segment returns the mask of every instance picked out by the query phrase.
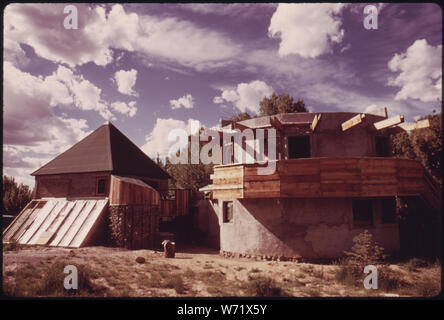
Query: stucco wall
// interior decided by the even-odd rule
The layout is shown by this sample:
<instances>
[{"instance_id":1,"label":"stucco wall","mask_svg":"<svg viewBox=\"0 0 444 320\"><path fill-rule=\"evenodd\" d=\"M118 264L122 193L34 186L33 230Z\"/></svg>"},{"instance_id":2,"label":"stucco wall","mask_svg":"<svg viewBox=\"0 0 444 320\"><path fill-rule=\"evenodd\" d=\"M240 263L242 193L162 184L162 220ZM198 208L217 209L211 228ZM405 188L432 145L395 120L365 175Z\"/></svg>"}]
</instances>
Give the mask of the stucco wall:
<instances>
[{"instance_id":1,"label":"stucco wall","mask_svg":"<svg viewBox=\"0 0 444 320\"><path fill-rule=\"evenodd\" d=\"M373 123L385 119L381 117L368 114L361 124L355 126L343 132L340 125L358 113L323 113L314 133L309 130L307 135L310 136L311 157L346 157L377 156L375 145L375 136L389 136L384 130L376 131L372 131L368 129ZM300 135L299 131L297 127L287 126L285 134L282 138L282 149L277 151L282 153L283 159L288 158L288 136Z\"/></svg>"},{"instance_id":2,"label":"stucco wall","mask_svg":"<svg viewBox=\"0 0 444 320\"><path fill-rule=\"evenodd\" d=\"M223 222L222 204L224 200L219 200L213 203L214 210L217 214L220 226L220 250L234 253L314 259L333 258L343 256L343 251L351 249L353 237L367 228L372 234L375 240L390 253L399 253L399 233L397 224L381 224L381 207L374 204L373 227L358 228L353 226L352 199L244 199L242 200L234 200L234 214L231 222Z\"/></svg>"}]
</instances>

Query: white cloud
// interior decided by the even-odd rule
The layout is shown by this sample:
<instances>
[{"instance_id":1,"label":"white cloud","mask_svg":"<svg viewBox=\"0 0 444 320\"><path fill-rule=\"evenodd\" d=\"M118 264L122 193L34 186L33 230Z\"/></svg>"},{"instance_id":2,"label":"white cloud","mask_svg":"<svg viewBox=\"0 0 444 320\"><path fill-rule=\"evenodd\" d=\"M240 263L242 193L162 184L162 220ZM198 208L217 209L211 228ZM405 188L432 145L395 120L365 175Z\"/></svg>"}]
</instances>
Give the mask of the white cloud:
<instances>
[{"instance_id":1,"label":"white cloud","mask_svg":"<svg viewBox=\"0 0 444 320\"><path fill-rule=\"evenodd\" d=\"M192 131L191 130L196 127L200 127L200 122L197 120L189 118L187 122L175 119L170 118L168 119L158 118L153 129L146 137L145 144L141 148L144 152L152 158L156 158L158 153L161 158L167 157L170 147L176 142L174 141L168 141L168 137L170 132L174 129L184 129L189 135Z\"/></svg>"},{"instance_id":2,"label":"white cloud","mask_svg":"<svg viewBox=\"0 0 444 320\"><path fill-rule=\"evenodd\" d=\"M259 104L262 99L271 95L275 91L272 87L268 85L264 82L259 80L256 80L249 83L239 83L236 89L232 90L228 89L222 91L221 96L217 96L213 98L213 103L220 104L224 102L230 102L242 112L250 111L254 113L258 113L259 109Z\"/></svg>"},{"instance_id":3,"label":"white cloud","mask_svg":"<svg viewBox=\"0 0 444 320\"><path fill-rule=\"evenodd\" d=\"M49 159L62 152L89 133L88 127L85 119L77 119L58 116L53 113L53 106L58 103L73 102L73 96L69 96L69 91L60 81L45 79L41 77L35 77L14 67L11 62L4 62L4 76L3 83L4 89L3 156L5 173L13 175L20 181L31 185L33 180L29 175Z\"/></svg>"},{"instance_id":4,"label":"white cloud","mask_svg":"<svg viewBox=\"0 0 444 320\"><path fill-rule=\"evenodd\" d=\"M117 71L114 76L114 80L116 81L118 91L123 94L127 95L138 96L138 93L134 90L134 86L136 82L137 78L137 70L133 69L127 71L123 70Z\"/></svg>"},{"instance_id":5,"label":"white cloud","mask_svg":"<svg viewBox=\"0 0 444 320\"><path fill-rule=\"evenodd\" d=\"M148 57L154 56L166 60L171 60L182 65L201 69L222 66L229 59L241 52L240 48L228 38L224 34L201 27L191 22L173 17L164 18L128 12L119 4L114 4L108 12L100 5L93 6L85 4L77 4L79 21L79 30L65 30L60 20L64 18L63 11L64 4L11 4L5 8L5 22L4 33L6 49L10 52L18 52L18 43L24 43L33 47L37 55L54 62L65 63L72 67L90 62L103 66L113 61L113 49L118 49L140 53Z\"/></svg>"},{"instance_id":6,"label":"white cloud","mask_svg":"<svg viewBox=\"0 0 444 320\"><path fill-rule=\"evenodd\" d=\"M186 94L186 95L182 97L175 100L174 99L169 101L172 109L178 109L182 107L187 108L185 109L190 109L194 107L194 99L191 94Z\"/></svg>"},{"instance_id":7,"label":"white cloud","mask_svg":"<svg viewBox=\"0 0 444 320\"><path fill-rule=\"evenodd\" d=\"M343 37L344 31L341 27L341 21L339 15L345 4L330 4L326 3L306 4L280 4L271 19L269 27L269 36L280 39L279 56L286 56L292 54L298 54L304 57L315 58L322 54L331 52L332 42L340 43Z\"/></svg>"},{"instance_id":8,"label":"white cloud","mask_svg":"<svg viewBox=\"0 0 444 320\"><path fill-rule=\"evenodd\" d=\"M111 108L116 111L129 117L133 117L136 113L137 112L136 101L132 101L128 103L128 104L124 102L115 102L111 104Z\"/></svg>"},{"instance_id":9,"label":"white cloud","mask_svg":"<svg viewBox=\"0 0 444 320\"><path fill-rule=\"evenodd\" d=\"M388 64L389 69L393 72L400 72L398 76L389 80L388 85L402 88L395 95L395 100L418 99L424 102L436 101L442 95L442 45L433 46L429 45L425 39L421 40L417 40L403 53L399 54L395 54Z\"/></svg>"},{"instance_id":10,"label":"white cloud","mask_svg":"<svg viewBox=\"0 0 444 320\"><path fill-rule=\"evenodd\" d=\"M105 120L115 120L115 118L106 105L107 104L101 97L101 89L96 86L89 81L83 78L83 76L74 74L71 70L60 65L57 70L51 75L45 78L44 82L48 89L52 91L51 106L54 106L58 104L73 104L81 110L90 110L97 111Z\"/></svg>"},{"instance_id":11,"label":"white cloud","mask_svg":"<svg viewBox=\"0 0 444 320\"><path fill-rule=\"evenodd\" d=\"M91 61L102 66L108 64L112 59L112 53L106 40L103 33L99 32L95 34L92 33L84 26L100 22L100 17L95 10L88 10L89 5L81 4L75 4L78 10L79 26L79 30L65 30L62 23L65 16L63 13L64 4L10 4L5 8L4 17L4 38L11 47L15 46L14 42L27 44L33 47L36 53L43 58L56 62L61 62L66 63L71 66L80 65Z\"/></svg>"}]
</instances>

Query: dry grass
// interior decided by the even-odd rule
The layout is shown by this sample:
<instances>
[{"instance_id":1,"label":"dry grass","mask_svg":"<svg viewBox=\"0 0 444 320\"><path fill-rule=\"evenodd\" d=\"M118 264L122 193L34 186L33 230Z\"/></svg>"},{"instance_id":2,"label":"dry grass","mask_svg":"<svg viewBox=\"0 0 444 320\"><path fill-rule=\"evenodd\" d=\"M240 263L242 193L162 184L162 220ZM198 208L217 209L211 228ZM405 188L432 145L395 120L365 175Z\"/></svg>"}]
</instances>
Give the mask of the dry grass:
<instances>
[{"instance_id":1,"label":"dry grass","mask_svg":"<svg viewBox=\"0 0 444 320\"><path fill-rule=\"evenodd\" d=\"M159 253L148 250L131 251L112 248L95 247L78 249L46 248L18 248L14 251L3 251L3 285L6 295L23 297L52 296L140 297L191 296L214 296L225 297L248 296L267 296L280 297L285 296L306 297L355 296L381 296L389 294L402 296L425 297L435 296L440 292L441 274L440 262L415 259L397 264L378 267L378 290L366 290L363 286L364 273L355 273L342 262L327 265L290 262L277 262L255 261L244 259L226 259L217 255L192 253L188 254L177 253L175 259L166 259ZM63 267L69 264L77 266L79 273L79 290L66 291L63 287ZM144 264L135 263L136 256L143 256L146 260Z\"/></svg>"}]
</instances>

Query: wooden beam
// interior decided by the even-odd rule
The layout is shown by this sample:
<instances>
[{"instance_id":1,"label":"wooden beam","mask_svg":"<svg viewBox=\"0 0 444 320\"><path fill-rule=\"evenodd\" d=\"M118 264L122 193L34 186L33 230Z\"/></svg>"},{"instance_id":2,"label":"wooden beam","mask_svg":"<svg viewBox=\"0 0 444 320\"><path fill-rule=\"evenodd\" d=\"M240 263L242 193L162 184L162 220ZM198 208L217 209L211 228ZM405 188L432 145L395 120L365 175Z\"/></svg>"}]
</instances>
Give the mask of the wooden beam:
<instances>
[{"instance_id":1,"label":"wooden beam","mask_svg":"<svg viewBox=\"0 0 444 320\"><path fill-rule=\"evenodd\" d=\"M389 117L388 116L387 112L387 108L385 107L381 107L367 112L365 113L370 114L384 117L385 118Z\"/></svg>"},{"instance_id":2,"label":"wooden beam","mask_svg":"<svg viewBox=\"0 0 444 320\"><path fill-rule=\"evenodd\" d=\"M314 118L312 123L311 124L311 130L314 132L317 125L321 117L321 114L316 114Z\"/></svg>"},{"instance_id":3,"label":"wooden beam","mask_svg":"<svg viewBox=\"0 0 444 320\"><path fill-rule=\"evenodd\" d=\"M378 122L373 123L373 125L371 128L374 130L379 130L396 125L401 123L404 122L404 116L402 115L398 115Z\"/></svg>"},{"instance_id":4,"label":"wooden beam","mask_svg":"<svg viewBox=\"0 0 444 320\"><path fill-rule=\"evenodd\" d=\"M280 131L283 131L284 129L282 124L279 120L278 118L273 116L274 117L270 117L270 124L274 127Z\"/></svg>"},{"instance_id":5,"label":"wooden beam","mask_svg":"<svg viewBox=\"0 0 444 320\"><path fill-rule=\"evenodd\" d=\"M412 123L406 123L398 126L407 131L409 131L424 128L426 128L430 126L429 119L425 119Z\"/></svg>"},{"instance_id":6,"label":"wooden beam","mask_svg":"<svg viewBox=\"0 0 444 320\"><path fill-rule=\"evenodd\" d=\"M342 130L343 131L345 131L358 124L360 124L365 117L365 114L359 114L346 121L341 124Z\"/></svg>"}]
</instances>

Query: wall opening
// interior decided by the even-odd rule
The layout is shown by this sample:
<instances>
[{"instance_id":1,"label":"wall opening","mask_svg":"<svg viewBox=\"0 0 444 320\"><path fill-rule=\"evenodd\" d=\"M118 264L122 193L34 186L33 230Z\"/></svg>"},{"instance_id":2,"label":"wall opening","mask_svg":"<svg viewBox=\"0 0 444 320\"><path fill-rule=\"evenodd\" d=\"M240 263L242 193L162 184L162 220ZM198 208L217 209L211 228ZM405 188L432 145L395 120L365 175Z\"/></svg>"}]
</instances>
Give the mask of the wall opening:
<instances>
[{"instance_id":1,"label":"wall opening","mask_svg":"<svg viewBox=\"0 0 444 320\"><path fill-rule=\"evenodd\" d=\"M289 136L288 139L288 151L289 159L302 158L308 158L311 156L310 145L310 137L308 136Z\"/></svg>"},{"instance_id":2,"label":"wall opening","mask_svg":"<svg viewBox=\"0 0 444 320\"><path fill-rule=\"evenodd\" d=\"M372 226L373 224L373 205L372 200L366 199L356 199L352 200L352 206L354 226L357 227Z\"/></svg>"},{"instance_id":3,"label":"wall opening","mask_svg":"<svg viewBox=\"0 0 444 320\"><path fill-rule=\"evenodd\" d=\"M377 136L375 139L376 153L377 157L389 157L390 155L390 146L389 139L388 137Z\"/></svg>"},{"instance_id":4,"label":"wall opening","mask_svg":"<svg viewBox=\"0 0 444 320\"><path fill-rule=\"evenodd\" d=\"M396 202L394 197L390 197L392 198L383 198L382 201L382 223L395 223L396 221Z\"/></svg>"},{"instance_id":5,"label":"wall opening","mask_svg":"<svg viewBox=\"0 0 444 320\"><path fill-rule=\"evenodd\" d=\"M97 177L96 188L96 195L106 195L106 178Z\"/></svg>"},{"instance_id":6,"label":"wall opening","mask_svg":"<svg viewBox=\"0 0 444 320\"><path fill-rule=\"evenodd\" d=\"M226 223L232 222L233 218L233 201L224 201L223 204L223 222Z\"/></svg>"}]
</instances>

